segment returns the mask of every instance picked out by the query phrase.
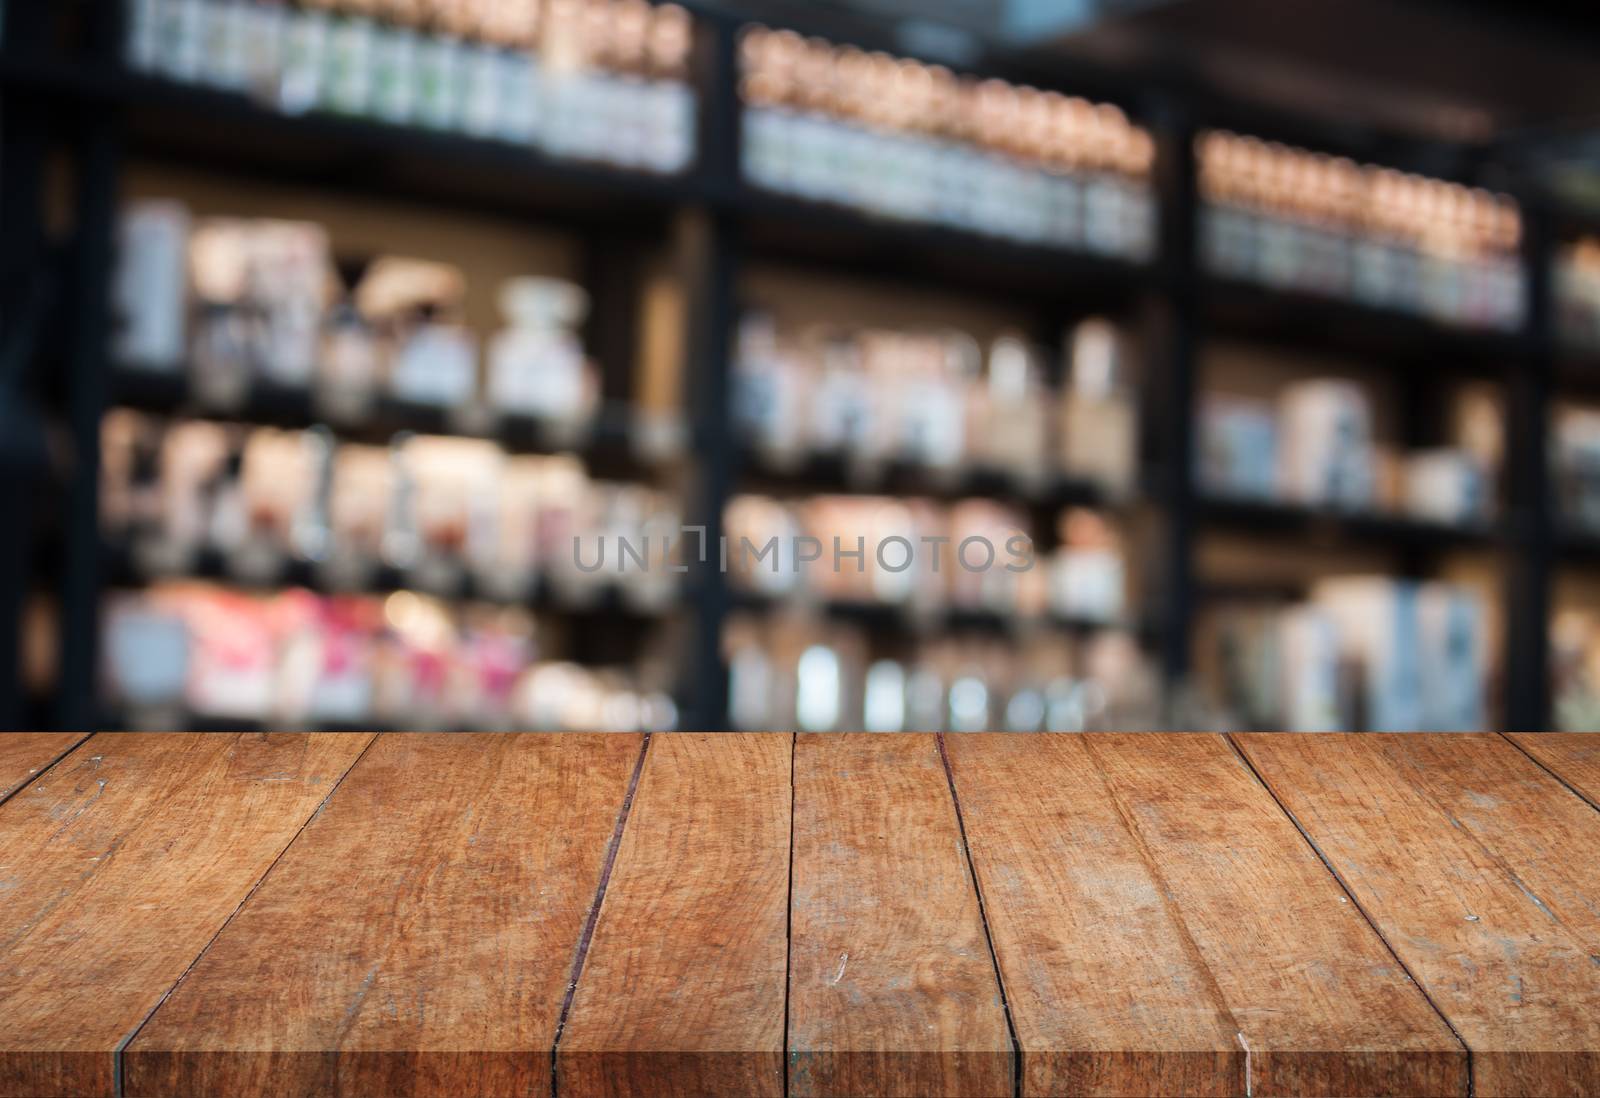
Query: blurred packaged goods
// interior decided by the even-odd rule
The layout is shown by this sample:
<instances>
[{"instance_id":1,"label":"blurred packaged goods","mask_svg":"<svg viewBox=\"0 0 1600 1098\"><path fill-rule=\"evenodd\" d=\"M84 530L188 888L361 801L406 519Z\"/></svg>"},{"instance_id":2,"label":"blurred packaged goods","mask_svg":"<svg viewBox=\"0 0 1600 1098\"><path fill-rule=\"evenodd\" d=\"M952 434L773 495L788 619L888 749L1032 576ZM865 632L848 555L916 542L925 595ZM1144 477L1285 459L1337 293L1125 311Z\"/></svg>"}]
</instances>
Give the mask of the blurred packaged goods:
<instances>
[{"instance_id":1,"label":"blurred packaged goods","mask_svg":"<svg viewBox=\"0 0 1600 1098\"><path fill-rule=\"evenodd\" d=\"M678 717L667 691L665 661L643 661L630 670L584 668L544 653L544 632L526 611L475 604L453 605L406 590L379 596L321 596L293 588L270 594L254 594L198 582L174 582L116 595L107 603L103 671L107 697L119 717L138 728L248 722L268 727L457 728L632 731L673 728Z\"/></svg>"},{"instance_id":2,"label":"blurred packaged goods","mask_svg":"<svg viewBox=\"0 0 1600 1098\"><path fill-rule=\"evenodd\" d=\"M1481 598L1470 589L1437 581L1420 582L1379 576L1347 576L1316 581L1306 603L1287 607L1219 607L1212 654L1225 704L1247 728L1302 731L1472 731L1485 727L1489 677L1486 611Z\"/></svg>"},{"instance_id":3,"label":"blurred packaged goods","mask_svg":"<svg viewBox=\"0 0 1600 1098\"><path fill-rule=\"evenodd\" d=\"M800 611L777 617L732 619L724 636L730 673L730 715L735 727L747 729L798 728L805 731L1080 731L1088 728L1146 730L1161 726L1160 693L1154 673L1132 637L1113 631L1082 638L1042 629L1018 638L939 637L918 641L894 654L883 654L864 631L847 625L824 623Z\"/></svg>"},{"instance_id":4,"label":"blurred packaged goods","mask_svg":"<svg viewBox=\"0 0 1600 1098\"><path fill-rule=\"evenodd\" d=\"M1592 609L1573 606L1557 610L1551 622L1552 684L1554 695L1554 724L1557 731L1600 732L1600 617Z\"/></svg>"},{"instance_id":5,"label":"blurred packaged goods","mask_svg":"<svg viewBox=\"0 0 1600 1098\"><path fill-rule=\"evenodd\" d=\"M982 613L1000 620L1039 621L1050 619L1081 624L1114 625L1128 617L1125 556L1118 533L1098 513L1075 508L1060 515L1054 550L1035 543L1026 514L1014 506L980 498L945 504L927 500L855 495L823 495L788 502L757 495L740 495L731 502L725 519L729 569L736 587L759 597L841 607L873 605L898 608L911 620L933 620L952 613Z\"/></svg>"},{"instance_id":6,"label":"blurred packaged goods","mask_svg":"<svg viewBox=\"0 0 1600 1098\"><path fill-rule=\"evenodd\" d=\"M1040 245L1080 250L1132 260L1149 259L1155 245L1155 215L1150 183L1153 143L1119 108L996 80L958 76L946 68L757 26L745 29L740 45L744 177L770 191L854 208L874 215L935 224Z\"/></svg>"},{"instance_id":7,"label":"blurred packaged goods","mask_svg":"<svg viewBox=\"0 0 1600 1098\"><path fill-rule=\"evenodd\" d=\"M1574 347L1591 350L1600 349L1600 237L1585 236L1562 247L1556 258L1554 270L1554 294L1558 334L1563 340Z\"/></svg>"},{"instance_id":8,"label":"blurred packaged goods","mask_svg":"<svg viewBox=\"0 0 1600 1098\"><path fill-rule=\"evenodd\" d=\"M1578 531L1590 533L1600 532L1600 409L1571 405L1556 408L1552 425L1551 456L1555 489L1559 504L1558 512L1565 522Z\"/></svg>"},{"instance_id":9,"label":"blurred packaged goods","mask_svg":"<svg viewBox=\"0 0 1600 1098\"><path fill-rule=\"evenodd\" d=\"M1043 494L1061 477L1087 482L1114 498L1127 497L1137 488L1138 416L1132 389L1133 353L1128 337L1103 319L1084 320L1069 333L1064 350L1065 385L1049 384L1044 355L1017 335L1001 335L985 349L966 332L829 328L780 329L767 314L750 311L740 323L735 364L735 413L739 432L765 463L782 470L819 455L842 458L852 481L871 486L892 463L913 467L938 479L979 471L1001 474L1025 494Z\"/></svg>"},{"instance_id":10,"label":"blurred packaged goods","mask_svg":"<svg viewBox=\"0 0 1600 1098\"><path fill-rule=\"evenodd\" d=\"M212 569L236 580L263 586L308 576L319 590L356 591L396 584L445 595L468 593L503 601L525 601L540 593L579 607L613 594L638 611L660 611L676 597L676 574L665 569L586 571L579 566L577 538L625 538L638 545L677 532L681 520L674 496L646 485L591 480L579 460L571 456L508 455L492 442L401 433L387 448L339 443L327 429L291 430L184 419L169 421L117 409L104 418L102 504L104 537L126 548L132 573L143 578L192 574L210 559Z\"/></svg>"},{"instance_id":11,"label":"blurred packaged goods","mask_svg":"<svg viewBox=\"0 0 1600 1098\"><path fill-rule=\"evenodd\" d=\"M1522 321L1524 277L1519 263L1520 215L1507 196L1219 131L1210 131L1197 138L1202 262L1215 274L1285 289L1342 298L1460 324L1511 331Z\"/></svg>"},{"instance_id":12,"label":"blurred packaged goods","mask_svg":"<svg viewBox=\"0 0 1600 1098\"><path fill-rule=\"evenodd\" d=\"M1209 392L1201 399L1199 480L1206 491L1225 499L1287 503L1334 511L1396 515L1441 525L1476 526L1493 516L1501 434L1493 398L1474 391L1461 394L1455 404L1454 445L1422 448L1403 453L1376 440L1372 399L1365 387L1341 378L1313 378L1286 384L1275 401L1223 392Z\"/></svg>"},{"instance_id":13,"label":"blurred packaged goods","mask_svg":"<svg viewBox=\"0 0 1600 1098\"><path fill-rule=\"evenodd\" d=\"M128 0L127 62L132 69L179 82L244 93L285 114L320 111L534 147L550 155L657 172L681 172L694 160L696 105L687 72L694 28L689 14L679 6L634 0L502 0L490 4L437 0L375 4L346 0L306 0L298 5L268 0Z\"/></svg>"}]
</instances>

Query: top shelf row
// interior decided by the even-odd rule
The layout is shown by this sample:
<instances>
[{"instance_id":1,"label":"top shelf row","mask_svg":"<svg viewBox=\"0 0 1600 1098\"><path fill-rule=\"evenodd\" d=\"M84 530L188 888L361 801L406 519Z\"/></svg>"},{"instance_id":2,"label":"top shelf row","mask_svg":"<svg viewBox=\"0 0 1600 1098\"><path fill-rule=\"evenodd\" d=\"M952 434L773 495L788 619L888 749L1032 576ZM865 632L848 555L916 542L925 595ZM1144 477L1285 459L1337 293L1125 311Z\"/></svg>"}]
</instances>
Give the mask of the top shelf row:
<instances>
[{"instance_id":1,"label":"top shelf row","mask_svg":"<svg viewBox=\"0 0 1600 1098\"><path fill-rule=\"evenodd\" d=\"M122 105L140 151L282 179L532 214L599 232L651 231L686 204L730 211L754 247L779 255L922 273L1007 294L1058 295L1063 282L1114 292L1149 285L1160 232L1154 181L1159 142L1118 107L755 25L740 27L646 0L368 3L364 0L127 0L123 67L100 71L30 58L8 41L4 83ZM1525 296L1519 208L1507 195L1214 130L1197 133L1193 148L1201 207L1195 230L1209 295L1226 317L1248 317L1257 288L1302 300L1303 312L1341 301L1349 316L1383 320L1386 346L1449 341L1478 357L1517 351ZM1579 345L1600 344L1600 243L1580 239L1561 249L1556 278L1563 332Z\"/></svg>"}]
</instances>

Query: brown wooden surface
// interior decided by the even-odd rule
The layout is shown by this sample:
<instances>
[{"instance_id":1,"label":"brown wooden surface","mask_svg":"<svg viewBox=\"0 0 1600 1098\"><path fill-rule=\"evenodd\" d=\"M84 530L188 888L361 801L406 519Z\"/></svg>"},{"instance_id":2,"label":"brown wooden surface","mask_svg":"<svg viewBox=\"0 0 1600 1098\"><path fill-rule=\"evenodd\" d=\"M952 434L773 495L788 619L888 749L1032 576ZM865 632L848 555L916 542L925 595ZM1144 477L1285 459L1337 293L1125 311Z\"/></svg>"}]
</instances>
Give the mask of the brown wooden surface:
<instances>
[{"instance_id":1,"label":"brown wooden surface","mask_svg":"<svg viewBox=\"0 0 1600 1098\"><path fill-rule=\"evenodd\" d=\"M125 1053L126 1095L144 1098L172 1095L548 1095L556 1027L580 937L643 742L640 736L387 735L373 748Z\"/></svg>"},{"instance_id":2,"label":"brown wooden surface","mask_svg":"<svg viewBox=\"0 0 1600 1098\"><path fill-rule=\"evenodd\" d=\"M144 1022L367 746L371 736L99 734L0 808L0 1095L112 1094L117 1049Z\"/></svg>"},{"instance_id":3,"label":"brown wooden surface","mask_svg":"<svg viewBox=\"0 0 1600 1098\"><path fill-rule=\"evenodd\" d=\"M1019 737L946 737L957 790L1024 1058L1024 1093L1465 1094L1466 1053L1267 793L1221 737L1207 735Z\"/></svg>"},{"instance_id":4,"label":"brown wooden surface","mask_svg":"<svg viewBox=\"0 0 1600 1098\"><path fill-rule=\"evenodd\" d=\"M794 769L795 806L790 940L788 1072L791 1096L943 1095L1008 1096L1013 1093L1013 1052L997 980L972 884L948 781L934 735L858 735L802 735L796 742Z\"/></svg>"},{"instance_id":5,"label":"brown wooden surface","mask_svg":"<svg viewBox=\"0 0 1600 1098\"><path fill-rule=\"evenodd\" d=\"M494 1094L638 1096L1011 1093L1018 1041L1023 1094L1464 1094L1600 1094L1600 811L1591 803L1600 736L946 736L949 776L933 736L795 736L742 736L94 735L0 803L0 1094L365 1095ZM22 771L48 764L62 741L32 739Z\"/></svg>"},{"instance_id":6,"label":"brown wooden surface","mask_svg":"<svg viewBox=\"0 0 1600 1098\"><path fill-rule=\"evenodd\" d=\"M1241 746L1347 884L1395 950L1471 1049L1475 1094L1580 1095L1600 1090L1600 814L1498 735L1313 737L1281 735L1239 736Z\"/></svg>"},{"instance_id":7,"label":"brown wooden surface","mask_svg":"<svg viewBox=\"0 0 1600 1098\"><path fill-rule=\"evenodd\" d=\"M4 800L34 776L70 750L77 743L85 738L83 733L37 733L9 732L0 734L0 802Z\"/></svg>"},{"instance_id":8,"label":"brown wooden surface","mask_svg":"<svg viewBox=\"0 0 1600 1098\"><path fill-rule=\"evenodd\" d=\"M680 734L655 735L556 1057L560 1095L634 1094L665 1098L719 1095L782 1095L791 797L792 737L788 734Z\"/></svg>"},{"instance_id":9,"label":"brown wooden surface","mask_svg":"<svg viewBox=\"0 0 1600 1098\"><path fill-rule=\"evenodd\" d=\"M1508 736L1522 749L1594 805L1600 808L1600 735L1589 733L1519 733Z\"/></svg>"}]
</instances>

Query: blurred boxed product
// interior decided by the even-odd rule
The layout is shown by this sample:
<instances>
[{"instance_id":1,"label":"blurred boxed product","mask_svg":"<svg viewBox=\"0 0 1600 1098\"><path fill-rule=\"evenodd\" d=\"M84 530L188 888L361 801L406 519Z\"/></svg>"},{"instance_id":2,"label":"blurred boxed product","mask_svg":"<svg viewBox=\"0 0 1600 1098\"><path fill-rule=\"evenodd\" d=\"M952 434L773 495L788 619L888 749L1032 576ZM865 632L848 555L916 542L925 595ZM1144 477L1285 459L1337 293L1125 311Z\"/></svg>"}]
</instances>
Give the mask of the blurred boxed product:
<instances>
[{"instance_id":1,"label":"blurred boxed product","mask_svg":"<svg viewBox=\"0 0 1600 1098\"><path fill-rule=\"evenodd\" d=\"M273 109L292 114L315 110L535 147L550 155L660 172L680 172L693 160L695 146L695 96L687 77L694 22L680 6L632 0L500 0L488 5L436 0L378 5L351 0L321 0L295 5L269 0L128 0L127 62L134 69L176 81L250 94Z\"/></svg>"},{"instance_id":2,"label":"blurred boxed product","mask_svg":"<svg viewBox=\"0 0 1600 1098\"><path fill-rule=\"evenodd\" d=\"M1485 522L1494 511L1494 475L1503 443L1493 395L1473 390L1460 392L1452 402L1457 444L1402 452L1380 445L1374 435L1371 398L1362 386L1348 380L1316 378L1285 386L1276 404L1257 398L1213 391L1202 398L1199 423L1200 483L1209 492L1228 499L1290 502L1320 509L1378 513L1394 512L1423 522L1468 526Z\"/></svg>"},{"instance_id":3,"label":"blurred boxed product","mask_svg":"<svg viewBox=\"0 0 1600 1098\"><path fill-rule=\"evenodd\" d=\"M1440 582L1419 582L1379 576L1332 577L1315 583L1307 603L1281 608L1223 609L1217 639L1221 647L1222 691L1246 726L1285 731L1473 731L1485 727L1488 682L1486 618L1483 602L1472 590Z\"/></svg>"},{"instance_id":4,"label":"blurred boxed product","mask_svg":"<svg viewBox=\"0 0 1600 1098\"><path fill-rule=\"evenodd\" d=\"M1364 727L1380 731L1471 731L1485 725L1484 697L1487 678L1487 650L1483 607L1476 595L1444 583L1400 581L1382 577L1349 577L1320 581L1313 590L1313 601L1337 622L1342 653L1362 670L1366 701Z\"/></svg>"},{"instance_id":5,"label":"blurred boxed product","mask_svg":"<svg viewBox=\"0 0 1600 1098\"><path fill-rule=\"evenodd\" d=\"M1282 432L1282 462L1280 478L1285 498L1308 504L1350 510L1372 509L1377 501L1377 483L1371 415L1365 394L1356 384L1328 379L1299 382L1286 388L1279 402Z\"/></svg>"},{"instance_id":6,"label":"blurred boxed product","mask_svg":"<svg viewBox=\"0 0 1600 1098\"><path fill-rule=\"evenodd\" d=\"M1463 449L1437 448L1404 455L1402 509L1413 517L1445 524L1471 523L1485 520L1493 510L1491 482L1481 461Z\"/></svg>"},{"instance_id":7,"label":"blurred boxed product","mask_svg":"<svg viewBox=\"0 0 1600 1098\"><path fill-rule=\"evenodd\" d=\"M1199 474L1202 485L1217 495L1247 499L1275 500L1279 494L1278 418L1269 402L1224 394L1207 394L1201 402L1199 432L1201 456Z\"/></svg>"}]
</instances>

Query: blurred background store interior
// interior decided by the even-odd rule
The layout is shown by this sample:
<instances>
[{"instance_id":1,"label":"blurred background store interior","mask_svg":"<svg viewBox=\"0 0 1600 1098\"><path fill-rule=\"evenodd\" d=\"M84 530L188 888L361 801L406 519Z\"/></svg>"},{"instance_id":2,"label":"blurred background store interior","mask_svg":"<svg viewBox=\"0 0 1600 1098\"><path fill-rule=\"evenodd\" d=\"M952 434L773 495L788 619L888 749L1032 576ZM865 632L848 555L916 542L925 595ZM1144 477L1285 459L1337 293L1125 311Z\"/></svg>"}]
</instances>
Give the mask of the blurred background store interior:
<instances>
[{"instance_id":1,"label":"blurred background store interior","mask_svg":"<svg viewBox=\"0 0 1600 1098\"><path fill-rule=\"evenodd\" d=\"M4 1L0 65L0 728L1600 730L1600 28L1558 3L1201 0L127 0ZM867 546L837 569L731 557L727 570L685 559L685 526L716 540ZM1031 570L965 568L955 547L1024 535L1034 548ZM582 568L598 538L645 547L633 567ZM894 538L933 549L898 570L872 548Z\"/></svg>"}]
</instances>

